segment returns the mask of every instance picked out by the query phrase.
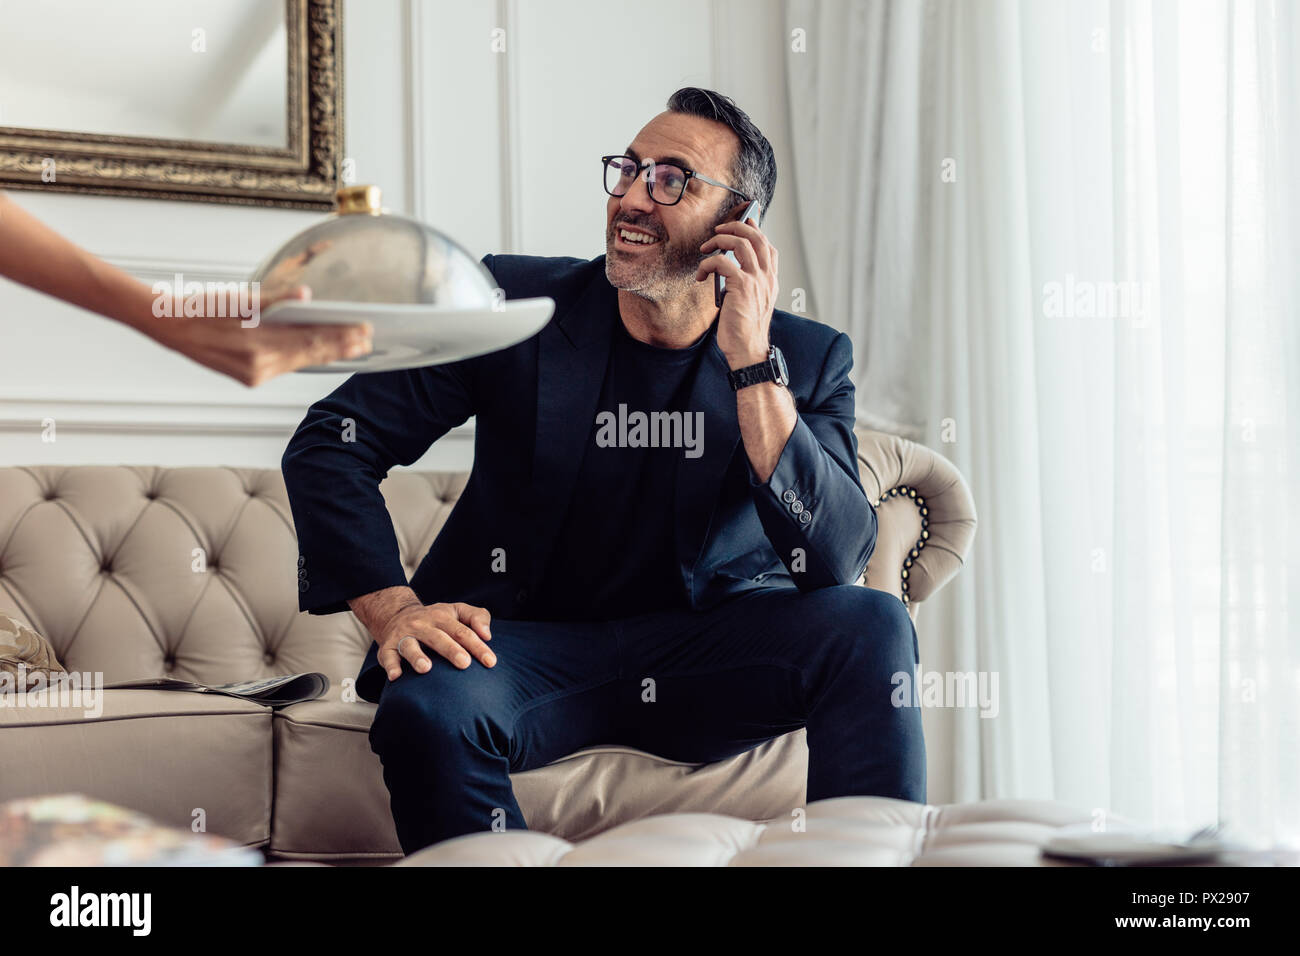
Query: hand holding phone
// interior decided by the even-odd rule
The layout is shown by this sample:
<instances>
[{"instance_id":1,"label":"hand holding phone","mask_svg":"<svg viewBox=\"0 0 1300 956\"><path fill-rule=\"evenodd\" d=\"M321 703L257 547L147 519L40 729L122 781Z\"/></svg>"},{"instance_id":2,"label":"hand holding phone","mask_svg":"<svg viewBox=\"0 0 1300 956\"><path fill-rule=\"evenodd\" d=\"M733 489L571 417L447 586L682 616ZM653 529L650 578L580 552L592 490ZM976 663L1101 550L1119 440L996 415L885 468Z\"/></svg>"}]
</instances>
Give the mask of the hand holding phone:
<instances>
[{"instance_id":1,"label":"hand holding phone","mask_svg":"<svg viewBox=\"0 0 1300 956\"><path fill-rule=\"evenodd\" d=\"M715 306L721 309L726 293L726 277L718 272L714 272L715 298ZM752 217L757 224L760 204L755 201L746 204L740 214L733 221L744 222ZM727 249L724 254L733 264L737 261L734 252Z\"/></svg>"}]
</instances>

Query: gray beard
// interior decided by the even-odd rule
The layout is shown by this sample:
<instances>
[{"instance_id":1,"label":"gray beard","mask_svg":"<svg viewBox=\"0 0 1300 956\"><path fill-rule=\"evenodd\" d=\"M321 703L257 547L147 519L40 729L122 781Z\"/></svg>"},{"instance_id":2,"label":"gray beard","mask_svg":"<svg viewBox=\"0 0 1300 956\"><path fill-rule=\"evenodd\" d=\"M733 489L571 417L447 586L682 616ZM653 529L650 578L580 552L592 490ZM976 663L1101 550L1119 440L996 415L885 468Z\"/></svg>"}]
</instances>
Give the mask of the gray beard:
<instances>
[{"instance_id":1,"label":"gray beard","mask_svg":"<svg viewBox=\"0 0 1300 956\"><path fill-rule=\"evenodd\" d=\"M695 275L701 263L709 256L698 251L700 246L714 234L711 225L707 231L691 242L667 244L661 241L656 258L642 255L637 261L632 261L613 251L607 253L605 266L607 279L615 287L653 302L665 302L681 297L697 286ZM607 239L607 249L611 249L614 239L614 230L610 229Z\"/></svg>"}]
</instances>

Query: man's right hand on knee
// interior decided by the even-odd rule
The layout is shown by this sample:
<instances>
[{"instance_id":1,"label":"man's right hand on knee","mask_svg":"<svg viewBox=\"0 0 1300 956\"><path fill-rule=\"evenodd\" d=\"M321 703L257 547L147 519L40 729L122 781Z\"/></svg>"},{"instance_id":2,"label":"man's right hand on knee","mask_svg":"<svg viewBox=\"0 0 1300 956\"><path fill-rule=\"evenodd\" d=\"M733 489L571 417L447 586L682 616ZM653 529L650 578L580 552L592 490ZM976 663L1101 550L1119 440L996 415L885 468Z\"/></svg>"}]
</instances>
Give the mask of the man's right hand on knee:
<instances>
[{"instance_id":1,"label":"man's right hand on knee","mask_svg":"<svg viewBox=\"0 0 1300 956\"><path fill-rule=\"evenodd\" d=\"M432 662L422 649L422 645L462 669L470 667L471 655L486 667L492 667L497 659L485 642L490 640L490 613L484 608L458 602L424 605L409 586L382 589L350 600L349 605L379 646L377 658L391 682L401 675L401 658L407 660L418 673L430 671Z\"/></svg>"}]
</instances>

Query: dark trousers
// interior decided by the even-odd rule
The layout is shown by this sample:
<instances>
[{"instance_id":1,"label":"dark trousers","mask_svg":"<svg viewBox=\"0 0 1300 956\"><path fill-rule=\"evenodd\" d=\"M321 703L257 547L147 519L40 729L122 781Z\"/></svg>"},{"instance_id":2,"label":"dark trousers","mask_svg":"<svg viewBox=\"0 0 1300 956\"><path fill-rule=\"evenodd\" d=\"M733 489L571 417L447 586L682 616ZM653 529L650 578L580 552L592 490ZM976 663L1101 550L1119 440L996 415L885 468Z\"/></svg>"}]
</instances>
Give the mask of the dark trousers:
<instances>
[{"instance_id":1,"label":"dark trousers","mask_svg":"<svg viewBox=\"0 0 1300 956\"><path fill-rule=\"evenodd\" d=\"M497 828L526 829L526 823L513 794L508 774L540 767L588 746L617 743L683 762L714 762L748 750L765 741L805 726L809 753L807 801L847 795L878 795L925 802L926 768L920 708L894 705L897 673L914 680L919 659L916 632L902 602L888 593L859 586L840 586L803 594L791 587L748 592L706 611L668 611L596 624L493 620L490 646L499 660L491 670L475 661L463 672L431 652L432 670L420 675L406 662L398 680L386 682L370 732L371 747L380 757L399 839L406 854L450 837Z\"/></svg>"}]
</instances>

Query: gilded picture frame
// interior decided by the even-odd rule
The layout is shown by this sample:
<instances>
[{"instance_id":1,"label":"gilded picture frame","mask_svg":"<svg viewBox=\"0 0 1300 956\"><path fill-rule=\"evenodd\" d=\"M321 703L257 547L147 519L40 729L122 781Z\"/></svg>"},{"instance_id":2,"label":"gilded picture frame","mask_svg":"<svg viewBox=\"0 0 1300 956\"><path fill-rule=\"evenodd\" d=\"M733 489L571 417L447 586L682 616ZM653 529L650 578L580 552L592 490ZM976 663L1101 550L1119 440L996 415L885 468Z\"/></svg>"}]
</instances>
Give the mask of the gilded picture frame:
<instances>
[{"instance_id":1,"label":"gilded picture frame","mask_svg":"<svg viewBox=\"0 0 1300 956\"><path fill-rule=\"evenodd\" d=\"M316 209L332 209L343 157L342 0L286 0L288 46L288 144L282 148L70 132L0 126L0 189L23 189L159 199Z\"/></svg>"}]
</instances>

